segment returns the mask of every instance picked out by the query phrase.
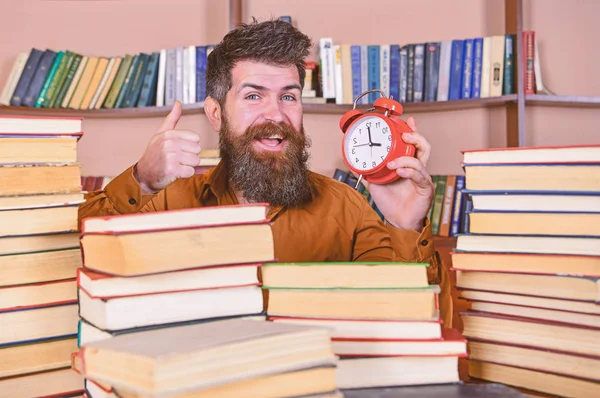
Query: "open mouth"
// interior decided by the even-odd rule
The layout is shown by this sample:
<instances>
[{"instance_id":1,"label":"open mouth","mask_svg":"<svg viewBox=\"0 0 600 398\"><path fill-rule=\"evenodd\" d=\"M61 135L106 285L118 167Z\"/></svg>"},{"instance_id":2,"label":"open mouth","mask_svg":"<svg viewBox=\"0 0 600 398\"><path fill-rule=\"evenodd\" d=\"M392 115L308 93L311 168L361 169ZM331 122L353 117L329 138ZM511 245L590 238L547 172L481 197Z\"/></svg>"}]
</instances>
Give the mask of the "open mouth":
<instances>
[{"instance_id":1,"label":"open mouth","mask_svg":"<svg viewBox=\"0 0 600 398\"><path fill-rule=\"evenodd\" d=\"M283 148L285 144L285 140L283 137L276 135L265 138L263 138L255 140L259 145L262 148L268 150L279 150Z\"/></svg>"}]
</instances>

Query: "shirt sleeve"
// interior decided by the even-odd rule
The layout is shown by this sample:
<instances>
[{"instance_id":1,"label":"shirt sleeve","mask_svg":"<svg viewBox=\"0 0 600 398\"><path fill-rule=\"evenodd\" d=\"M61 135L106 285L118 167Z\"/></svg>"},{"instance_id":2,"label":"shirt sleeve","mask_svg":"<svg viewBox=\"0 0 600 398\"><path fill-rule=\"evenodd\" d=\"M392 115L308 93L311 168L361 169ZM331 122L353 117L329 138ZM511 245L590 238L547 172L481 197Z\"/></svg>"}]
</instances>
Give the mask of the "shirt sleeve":
<instances>
[{"instance_id":1,"label":"shirt sleeve","mask_svg":"<svg viewBox=\"0 0 600 398\"><path fill-rule=\"evenodd\" d=\"M427 271L429 285L440 285L439 303L440 315L445 327L452 327L453 308L448 267L444 265L439 254L435 249L430 222L427 218L424 228L419 232L415 230L401 230L389 224L384 225L379 217L365 201L361 212L363 216L360 221L356 232L353 256L353 261L383 261L406 262L417 262L428 263Z\"/></svg>"},{"instance_id":2,"label":"shirt sleeve","mask_svg":"<svg viewBox=\"0 0 600 398\"><path fill-rule=\"evenodd\" d=\"M157 211L164 210L164 200L160 200L164 195L164 191L154 194L142 194L140 185L133 175L133 166L132 166L116 177L106 186L104 190L98 190L90 192L85 196L86 202L80 205L78 212L78 216L79 226L84 218L95 216L104 216L135 213L142 211Z\"/></svg>"}]
</instances>

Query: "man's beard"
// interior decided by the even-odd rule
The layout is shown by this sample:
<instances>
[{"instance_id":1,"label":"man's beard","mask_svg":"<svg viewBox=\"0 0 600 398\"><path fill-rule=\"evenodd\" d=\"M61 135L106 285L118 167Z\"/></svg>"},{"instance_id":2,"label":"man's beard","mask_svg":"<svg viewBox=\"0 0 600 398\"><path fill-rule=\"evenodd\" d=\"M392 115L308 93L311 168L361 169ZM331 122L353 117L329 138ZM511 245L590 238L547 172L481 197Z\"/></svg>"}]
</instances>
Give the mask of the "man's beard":
<instances>
[{"instance_id":1,"label":"man's beard","mask_svg":"<svg viewBox=\"0 0 600 398\"><path fill-rule=\"evenodd\" d=\"M300 132L296 131L293 127L285 123L278 123L270 122L251 126L240 136L236 136L232 131L224 114L219 140L220 156L227 167L229 180L233 184L234 188L240 191L246 201L255 203L266 202L273 206L285 206L290 207L299 206L310 201L312 188L308 176L307 162L309 157L308 150L311 141L305 136L303 126ZM286 141L286 147L280 151L271 151L265 150L258 152L254 149L254 141L258 139L267 138L276 134Z\"/></svg>"}]
</instances>

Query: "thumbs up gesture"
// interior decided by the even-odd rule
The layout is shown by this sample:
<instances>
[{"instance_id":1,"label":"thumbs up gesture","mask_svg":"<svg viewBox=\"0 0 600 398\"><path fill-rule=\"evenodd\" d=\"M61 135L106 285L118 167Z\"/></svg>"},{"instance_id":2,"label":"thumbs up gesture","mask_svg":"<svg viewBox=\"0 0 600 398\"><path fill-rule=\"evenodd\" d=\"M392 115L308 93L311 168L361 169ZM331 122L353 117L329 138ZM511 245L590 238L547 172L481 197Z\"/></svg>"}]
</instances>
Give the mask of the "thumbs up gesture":
<instances>
[{"instance_id":1,"label":"thumbs up gesture","mask_svg":"<svg viewBox=\"0 0 600 398\"><path fill-rule=\"evenodd\" d=\"M182 110L180 101L175 103L171 111L166 117L157 133L151 139L144 153L134 168L134 176L140 185L144 194L157 192L165 188L178 178L189 178L195 174L194 167L199 165L199 154L201 150L199 134L193 131L175 129L181 116Z\"/></svg>"}]
</instances>

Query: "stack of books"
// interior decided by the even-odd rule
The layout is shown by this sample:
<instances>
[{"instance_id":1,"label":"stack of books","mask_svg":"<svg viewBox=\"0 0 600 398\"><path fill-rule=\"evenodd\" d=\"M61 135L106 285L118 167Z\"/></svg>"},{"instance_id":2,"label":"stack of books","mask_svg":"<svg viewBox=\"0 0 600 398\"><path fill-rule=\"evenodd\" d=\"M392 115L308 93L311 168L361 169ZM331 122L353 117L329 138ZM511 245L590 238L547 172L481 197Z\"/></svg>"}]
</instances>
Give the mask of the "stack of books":
<instances>
[{"instance_id":1,"label":"stack of books","mask_svg":"<svg viewBox=\"0 0 600 398\"><path fill-rule=\"evenodd\" d=\"M203 398L248 397L254 398L315 396L336 398L343 396L336 390L335 377L335 365L337 358L332 352L329 331L324 328L317 328L294 325L284 325L240 319L225 320L137 332L87 344L74 358L74 368L81 372L96 385L110 385L115 396L126 398L140 397Z\"/></svg>"},{"instance_id":2,"label":"stack of books","mask_svg":"<svg viewBox=\"0 0 600 398\"><path fill-rule=\"evenodd\" d=\"M77 291L75 279L81 260L77 230L77 207L83 200L80 182L80 169L77 163L77 143L82 134L82 119L2 116L0 121L0 390L4 396L43 396L83 392L83 379L69 370L71 352L76 349L77 315Z\"/></svg>"},{"instance_id":3,"label":"stack of books","mask_svg":"<svg viewBox=\"0 0 600 398\"><path fill-rule=\"evenodd\" d=\"M428 286L427 270L428 264L422 263L273 263L263 265L263 288L268 291L267 319L276 323L332 328L332 343L334 353L341 357L336 370L337 387L341 389L426 384L455 383L459 381L458 368L458 358L466 355L466 342L457 330L441 327L438 305L439 286Z\"/></svg>"},{"instance_id":4,"label":"stack of books","mask_svg":"<svg viewBox=\"0 0 600 398\"><path fill-rule=\"evenodd\" d=\"M470 233L458 237L456 250L451 256L462 298L470 300L471 310L463 314L464 332L470 347L469 376L560 396L600 396L600 217L600 145L588 146L515 148L464 152L464 166L466 177L466 193L472 201L473 209L469 214Z\"/></svg>"},{"instance_id":5,"label":"stack of books","mask_svg":"<svg viewBox=\"0 0 600 398\"><path fill-rule=\"evenodd\" d=\"M247 317L264 322L264 304L258 276L260 264L275 259L272 232L266 217L267 206L263 204L210 207L102 217L90 217L82 220L80 244L82 249L83 267L78 270L77 279L79 307L79 346L83 349L91 343L150 329L164 329L191 323L207 322L233 317ZM173 340L166 331L165 342ZM104 386L105 391L110 392L110 386ZM196 339L203 340L202 335L196 335Z\"/></svg>"}]
</instances>

